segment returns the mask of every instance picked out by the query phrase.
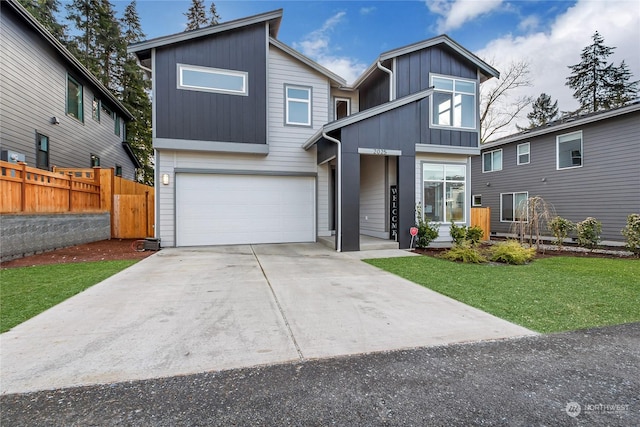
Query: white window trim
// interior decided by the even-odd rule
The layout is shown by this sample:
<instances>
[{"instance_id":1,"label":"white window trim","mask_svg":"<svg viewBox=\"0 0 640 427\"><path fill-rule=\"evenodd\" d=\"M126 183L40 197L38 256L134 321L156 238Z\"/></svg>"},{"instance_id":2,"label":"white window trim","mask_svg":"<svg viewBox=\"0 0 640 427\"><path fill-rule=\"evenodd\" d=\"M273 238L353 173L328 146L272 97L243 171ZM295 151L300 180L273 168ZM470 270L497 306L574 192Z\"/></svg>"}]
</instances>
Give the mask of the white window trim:
<instances>
[{"instance_id":1,"label":"white window trim","mask_svg":"<svg viewBox=\"0 0 640 427\"><path fill-rule=\"evenodd\" d=\"M502 171L503 166L504 162L504 155L502 152L502 148L494 150L483 152L482 154L482 173L488 173ZM497 152L501 152L501 162L500 169L494 169L487 171L485 169L485 155L494 153ZM492 169L494 164L493 159L493 155L492 158Z\"/></svg>"},{"instance_id":2,"label":"white window trim","mask_svg":"<svg viewBox=\"0 0 640 427\"><path fill-rule=\"evenodd\" d=\"M556 136L556 170L561 170L574 169L583 167L584 163L584 143L582 131L573 132ZM581 164L578 166L560 167L559 160L559 150L560 138L565 137L577 135L581 136L580 137L581 157Z\"/></svg>"},{"instance_id":3,"label":"white window trim","mask_svg":"<svg viewBox=\"0 0 640 427\"><path fill-rule=\"evenodd\" d=\"M347 105L347 116L351 116L351 100L350 98L342 97L335 97L334 100L334 110L333 121L338 120L337 115L337 105L339 101L346 101Z\"/></svg>"},{"instance_id":4,"label":"white window trim","mask_svg":"<svg viewBox=\"0 0 640 427\"><path fill-rule=\"evenodd\" d=\"M284 88L285 106L285 125L290 126L312 127L312 97L313 96L312 87L306 86L301 86L295 85L285 84ZM293 122L289 120L289 101L308 104L307 117L307 123ZM289 98L288 93L288 89L303 90L309 92L309 99L305 100L297 98Z\"/></svg>"},{"instance_id":5,"label":"white window trim","mask_svg":"<svg viewBox=\"0 0 640 427\"><path fill-rule=\"evenodd\" d=\"M530 163L531 159L531 155L530 142L525 142L527 143L522 143L517 145L517 165L525 165ZM526 154L527 154L529 160L526 162L521 162L520 160L520 156ZM527 153L520 153L520 147L524 147L525 145L527 148Z\"/></svg>"},{"instance_id":6,"label":"white window trim","mask_svg":"<svg viewBox=\"0 0 640 427\"><path fill-rule=\"evenodd\" d=\"M222 69L177 63L177 88L179 89L216 93L236 95L244 96L248 96L248 73L243 71ZM193 71L211 74L219 74L242 78L242 91L234 90L191 85L184 84L182 71L186 71Z\"/></svg>"},{"instance_id":7,"label":"white window trim","mask_svg":"<svg viewBox=\"0 0 640 427\"><path fill-rule=\"evenodd\" d=\"M499 193L500 203L500 222L503 223L510 223L521 222L518 220L504 220L503 217L503 195L509 194L513 196L513 200L514 206L512 206L514 213L514 218L515 216L515 212L516 208L515 203L515 195L518 194L526 194L526 198L527 202L529 197L528 195L528 191L519 191L515 192L511 192ZM528 223L528 218L524 221ZM528 213L527 211L527 215L528 217Z\"/></svg>"},{"instance_id":8,"label":"white window trim","mask_svg":"<svg viewBox=\"0 0 640 427\"><path fill-rule=\"evenodd\" d=\"M476 197L480 197L481 199L482 195L480 194L472 194L471 202L472 202L471 206L474 207L480 207L482 206L482 202L481 202L478 204L477 204L475 199Z\"/></svg>"},{"instance_id":9,"label":"white window trim","mask_svg":"<svg viewBox=\"0 0 640 427\"><path fill-rule=\"evenodd\" d=\"M469 208L466 201L470 190L470 176L468 164L462 163L443 163L435 161L421 161L420 164L421 184L420 199L419 204L424 205L424 181L425 183L424 174L424 164L434 164L448 166L465 166L465 180L447 180L445 171L445 177L441 180L430 180L427 182L442 182L445 187L443 196L446 196L446 184L449 182L464 183L464 195L465 205L463 211L464 212L462 221L455 221L456 224L467 224L467 212ZM439 225L450 223L446 221L447 214L447 210L446 199L443 208L443 221L433 221ZM423 219L425 215L424 206L423 206Z\"/></svg>"},{"instance_id":10,"label":"white window trim","mask_svg":"<svg viewBox=\"0 0 640 427\"><path fill-rule=\"evenodd\" d=\"M459 129L466 130L478 130L478 86L477 80L438 74L430 74L429 79L431 88L433 85L433 77L439 78L448 79L453 81L453 90L435 89L434 87L434 92L450 93L455 94L455 80L460 81L469 82L474 84L474 115L473 113L474 123L473 127L469 127L449 125L450 126L445 125L435 124L433 119L434 105L433 106L434 95L430 96L430 105L429 120L430 128L438 129L455 130ZM458 92L462 94L471 95L468 93Z\"/></svg>"}]
</instances>

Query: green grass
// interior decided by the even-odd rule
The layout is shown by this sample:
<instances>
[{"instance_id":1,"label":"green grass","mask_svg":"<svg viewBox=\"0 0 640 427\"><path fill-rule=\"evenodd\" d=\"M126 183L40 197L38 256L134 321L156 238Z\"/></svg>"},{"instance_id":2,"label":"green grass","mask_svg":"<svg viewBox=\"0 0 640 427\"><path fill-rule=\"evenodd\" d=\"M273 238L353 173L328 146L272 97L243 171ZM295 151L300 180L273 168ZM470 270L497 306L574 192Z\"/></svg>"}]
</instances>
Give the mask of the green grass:
<instances>
[{"instance_id":1,"label":"green grass","mask_svg":"<svg viewBox=\"0 0 640 427\"><path fill-rule=\"evenodd\" d=\"M393 273L445 295L522 326L542 333L562 331L640 321L640 260L594 258L552 257L538 260L526 265L518 266L486 264L482 265L460 264L425 256L365 260L370 264Z\"/></svg>"},{"instance_id":2,"label":"green grass","mask_svg":"<svg viewBox=\"0 0 640 427\"><path fill-rule=\"evenodd\" d=\"M0 332L4 332L72 296L77 294L137 262L135 259L124 261L106 261L49 265L0 270Z\"/></svg>"}]
</instances>

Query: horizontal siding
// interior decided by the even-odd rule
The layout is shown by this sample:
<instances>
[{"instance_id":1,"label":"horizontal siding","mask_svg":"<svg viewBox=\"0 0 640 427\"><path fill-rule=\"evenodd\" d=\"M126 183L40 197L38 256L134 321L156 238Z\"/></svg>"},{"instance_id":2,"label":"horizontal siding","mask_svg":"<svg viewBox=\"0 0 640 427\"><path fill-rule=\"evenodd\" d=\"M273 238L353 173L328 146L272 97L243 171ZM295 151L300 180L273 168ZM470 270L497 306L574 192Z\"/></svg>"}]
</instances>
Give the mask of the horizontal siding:
<instances>
[{"instance_id":1,"label":"horizontal siding","mask_svg":"<svg viewBox=\"0 0 640 427\"><path fill-rule=\"evenodd\" d=\"M374 156L360 155L360 230L362 234L380 237L386 230L386 221L385 214L387 207L385 181L385 157L381 156Z\"/></svg>"},{"instance_id":2,"label":"horizontal siding","mask_svg":"<svg viewBox=\"0 0 640 427\"><path fill-rule=\"evenodd\" d=\"M482 173L482 161L480 155L472 160L473 194L482 194L482 204L492 208L491 221L492 231L508 233L511 223L500 223L500 193L528 191L530 196L540 196L553 205L558 215L576 222L592 216L601 221L603 226L602 239L613 241L623 241L620 231L625 226L627 214L640 212L640 113L636 112L619 118L612 119L538 137L530 140L530 163L526 165L516 165L516 142L503 147L503 171ZM579 130L583 131L583 168L556 170L556 136Z\"/></svg>"},{"instance_id":3,"label":"horizontal siding","mask_svg":"<svg viewBox=\"0 0 640 427\"><path fill-rule=\"evenodd\" d=\"M25 154L27 163L32 166L36 166L36 151L35 134L39 132L49 137L50 151L50 166L67 167L90 167L90 153L100 156L102 167L122 166L124 178L134 179L134 167L121 145L122 138L114 134L114 123L112 119L103 115L100 123L93 120L91 114L93 95L92 88L76 74L70 74L84 86L84 124L66 115L66 85L67 67L58 53L33 32L17 21L9 8L3 8L0 29L0 55L2 62L0 73L0 91L2 98L0 105L0 145L4 151L8 149ZM53 125L49 122L54 115L59 119L60 125Z\"/></svg>"}]
</instances>

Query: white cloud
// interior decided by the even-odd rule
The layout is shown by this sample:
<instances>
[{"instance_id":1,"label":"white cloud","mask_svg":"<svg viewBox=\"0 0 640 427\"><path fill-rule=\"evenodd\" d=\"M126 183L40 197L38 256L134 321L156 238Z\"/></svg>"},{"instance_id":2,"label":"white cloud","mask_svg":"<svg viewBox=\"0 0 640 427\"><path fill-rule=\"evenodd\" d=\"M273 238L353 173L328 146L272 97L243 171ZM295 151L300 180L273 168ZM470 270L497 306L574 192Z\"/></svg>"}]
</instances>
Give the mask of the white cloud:
<instances>
[{"instance_id":1,"label":"white cloud","mask_svg":"<svg viewBox=\"0 0 640 427\"><path fill-rule=\"evenodd\" d=\"M540 25L540 21L538 17L534 15L532 15L527 17L520 21L518 25L518 29L523 32L528 32L533 31L538 29Z\"/></svg>"},{"instance_id":2,"label":"white cloud","mask_svg":"<svg viewBox=\"0 0 640 427\"><path fill-rule=\"evenodd\" d=\"M442 18L438 19L437 32L444 33L458 28L477 17L490 12L502 4L502 0L443 0L426 0L427 6L431 12L442 16Z\"/></svg>"},{"instance_id":3,"label":"white cloud","mask_svg":"<svg viewBox=\"0 0 640 427\"><path fill-rule=\"evenodd\" d=\"M528 60L534 86L522 89L513 96L528 95L537 98L540 93L546 93L557 100L561 111L575 110L579 105L572 95L572 90L564 85L569 74L568 66L579 62L582 49L592 42L591 37L597 29L604 38L605 44L616 48L613 55L607 59L617 65L624 59L633 75L634 80L640 79L640 51L637 46L640 41L640 10L636 1L606 1L579 0L576 4L557 17L544 32L540 31L517 37L510 35L490 41L486 47L475 53L480 57L488 60L495 59L494 65L498 70L503 69L514 60ZM524 111L524 118L517 122L522 125L526 124L526 115L531 109Z\"/></svg>"},{"instance_id":4,"label":"white cloud","mask_svg":"<svg viewBox=\"0 0 640 427\"><path fill-rule=\"evenodd\" d=\"M360 63L357 59L344 56L339 56L334 53L335 49L330 47L331 37L331 31L346 17L346 12L341 11L327 19L320 28L311 32L303 37L302 41L294 43L293 46L305 55L314 60L323 66L347 80L347 82L352 82L366 69L367 65Z\"/></svg>"},{"instance_id":5,"label":"white cloud","mask_svg":"<svg viewBox=\"0 0 640 427\"><path fill-rule=\"evenodd\" d=\"M375 11L377 7L373 6L369 6L371 7L361 7L359 11L361 15L366 15L371 13Z\"/></svg>"}]
</instances>

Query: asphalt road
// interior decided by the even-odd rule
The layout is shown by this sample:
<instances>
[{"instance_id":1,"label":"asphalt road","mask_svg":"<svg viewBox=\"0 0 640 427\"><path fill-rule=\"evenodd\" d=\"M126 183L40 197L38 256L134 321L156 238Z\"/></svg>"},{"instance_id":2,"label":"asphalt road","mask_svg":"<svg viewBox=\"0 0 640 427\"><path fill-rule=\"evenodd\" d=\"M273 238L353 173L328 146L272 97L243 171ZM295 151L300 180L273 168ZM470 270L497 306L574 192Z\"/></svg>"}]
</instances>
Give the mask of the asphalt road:
<instances>
[{"instance_id":1,"label":"asphalt road","mask_svg":"<svg viewBox=\"0 0 640 427\"><path fill-rule=\"evenodd\" d=\"M497 341L453 345L284 364L160 379L1 396L2 426L43 425L123 425L142 426L221 425L291 425L310 426L321 425L362 426L366 425L439 426L461 425L640 426L640 323L589 330Z\"/></svg>"}]
</instances>

